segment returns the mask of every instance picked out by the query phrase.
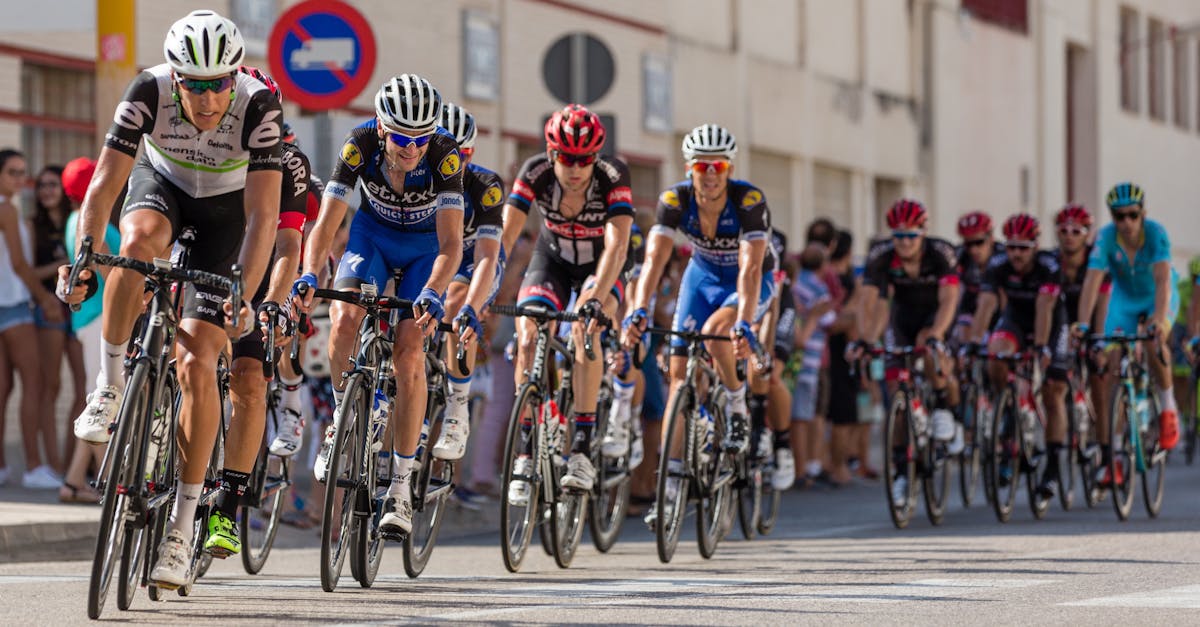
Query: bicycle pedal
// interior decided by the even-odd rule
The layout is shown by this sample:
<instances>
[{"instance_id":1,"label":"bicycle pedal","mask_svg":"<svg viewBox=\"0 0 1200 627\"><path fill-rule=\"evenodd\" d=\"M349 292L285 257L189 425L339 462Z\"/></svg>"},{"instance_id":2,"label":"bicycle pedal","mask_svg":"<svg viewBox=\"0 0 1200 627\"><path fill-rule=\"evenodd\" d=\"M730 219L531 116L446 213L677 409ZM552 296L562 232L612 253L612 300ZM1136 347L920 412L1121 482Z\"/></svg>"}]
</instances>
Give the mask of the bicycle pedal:
<instances>
[{"instance_id":1,"label":"bicycle pedal","mask_svg":"<svg viewBox=\"0 0 1200 627\"><path fill-rule=\"evenodd\" d=\"M170 591L175 591L184 586L163 582L152 582L148 585L152 585L160 589Z\"/></svg>"},{"instance_id":2,"label":"bicycle pedal","mask_svg":"<svg viewBox=\"0 0 1200 627\"><path fill-rule=\"evenodd\" d=\"M214 548L207 551L213 558L220 559L225 559L236 553L225 549Z\"/></svg>"},{"instance_id":3,"label":"bicycle pedal","mask_svg":"<svg viewBox=\"0 0 1200 627\"><path fill-rule=\"evenodd\" d=\"M385 540L399 543L403 543L407 538L409 533L397 530L388 530L380 529L379 536Z\"/></svg>"}]
</instances>

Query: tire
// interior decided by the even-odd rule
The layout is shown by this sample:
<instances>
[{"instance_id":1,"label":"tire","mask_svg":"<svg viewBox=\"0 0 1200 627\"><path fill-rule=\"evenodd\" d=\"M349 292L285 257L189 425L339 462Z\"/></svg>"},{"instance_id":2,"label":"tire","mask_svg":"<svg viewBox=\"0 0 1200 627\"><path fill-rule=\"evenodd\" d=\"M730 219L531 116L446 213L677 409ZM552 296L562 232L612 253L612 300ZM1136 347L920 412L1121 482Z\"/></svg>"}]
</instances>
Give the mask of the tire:
<instances>
[{"instance_id":1,"label":"tire","mask_svg":"<svg viewBox=\"0 0 1200 627\"><path fill-rule=\"evenodd\" d=\"M1148 423L1142 433L1141 441L1145 463L1145 469L1141 474L1144 504L1150 518L1157 518L1161 511L1165 488L1165 470L1168 453L1160 447L1160 424L1158 418L1160 411L1155 394L1148 394Z\"/></svg>"},{"instance_id":2,"label":"tire","mask_svg":"<svg viewBox=\"0 0 1200 627\"><path fill-rule=\"evenodd\" d=\"M780 510L782 497L782 492L766 485L770 481L764 478L764 494L762 500L762 504L761 511L758 522L758 533L764 537L770 534L777 521Z\"/></svg>"},{"instance_id":3,"label":"tire","mask_svg":"<svg viewBox=\"0 0 1200 627\"><path fill-rule=\"evenodd\" d=\"M1050 499L1043 497L1038 490L1047 465L1047 450L1044 427L1040 419L1034 426L1034 432L1026 439L1023 425L1020 439L1022 446L1021 456L1026 478L1027 498L1031 512L1036 520L1042 520L1048 511L1050 503Z\"/></svg>"},{"instance_id":4,"label":"tire","mask_svg":"<svg viewBox=\"0 0 1200 627\"><path fill-rule=\"evenodd\" d=\"M628 453L613 459L606 458L600 451L600 447L593 448L592 460L597 472L596 487L589 501L588 526L593 545L600 553L607 553L615 543L619 536L630 505L631 476ZM597 421L596 433L603 434L607 432L612 400L612 395L606 380L602 388L597 408ZM638 419L631 416L627 426L631 443L633 436L633 420Z\"/></svg>"},{"instance_id":5,"label":"tire","mask_svg":"<svg viewBox=\"0 0 1200 627\"><path fill-rule=\"evenodd\" d=\"M118 591L117 600L119 609L124 611L130 608L138 586L145 555L145 545L148 541L148 526L144 524L137 528L126 526L124 544L121 557L120 572L118 578Z\"/></svg>"},{"instance_id":6,"label":"tire","mask_svg":"<svg viewBox=\"0 0 1200 627\"><path fill-rule=\"evenodd\" d=\"M126 537L124 521L129 508L129 498L118 488L133 478L132 441L138 432L148 405L151 364L143 361L137 364L127 386L127 393L118 412L118 426L106 452L107 472L102 491L102 509L89 583L87 609L89 618L98 619L102 612L114 571L122 554Z\"/></svg>"},{"instance_id":7,"label":"tire","mask_svg":"<svg viewBox=\"0 0 1200 627\"><path fill-rule=\"evenodd\" d=\"M255 468L256 474L261 472L260 494L266 494L259 507L241 506L238 520L239 536L242 545L241 558L244 569L249 575L258 574L266 563L278 531L287 493L287 489L290 485L290 459L269 455L265 447L260 452L258 465L266 465L266 468ZM259 530L253 529L256 519L264 527ZM273 461L277 468L273 473L271 467ZM268 513L262 516L265 509Z\"/></svg>"},{"instance_id":8,"label":"tire","mask_svg":"<svg viewBox=\"0 0 1200 627\"><path fill-rule=\"evenodd\" d=\"M979 392L976 384L970 383L964 387L959 413L962 418L964 427L965 446L963 452L959 456L959 479L960 495L964 508L970 507L974 501L975 491L980 479L981 465L981 444L980 431L978 427L980 419L979 404Z\"/></svg>"},{"instance_id":9,"label":"tire","mask_svg":"<svg viewBox=\"0 0 1200 627\"><path fill-rule=\"evenodd\" d=\"M500 491L501 540L502 556L506 569L514 573L518 571L529 547L535 525L539 524L539 510L541 482L540 471L536 463L532 464L534 476L527 479L529 484L528 500L522 505L515 505L509 502L508 496L509 486L514 480L514 464L519 457L527 453L528 446L537 443L542 436L542 426L540 413L542 392L536 383L524 383L517 394L510 418L505 443ZM539 529L544 546L550 533L546 525ZM522 420L529 423L528 435L524 431Z\"/></svg>"},{"instance_id":10,"label":"tire","mask_svg":"<svg viewBox=\"0 0 1200 627\"><path fill-rule=\"evenodd\" d=\"M1184 431L1183 436L1185 461L1188 466L1192 465L1196 455L1198 439L1198 429L1200 429L1200 397L1196 396L1200 393L1200 378L1193 374L1192 379L1188 381L1193 393L1191 407L1185 408L1185 414L1181 416Z\"/></svg>"},{"instance_id":11,"label":"tire","mask_svg":"<svg viewBox=\"0 0 1200 627\"><path fill-rule=\"evenodd\" d=\"M354 542L351 554L352 575L362 588L370 588L375 580L382 558L385 541L380 532L379 525L383 514L382 505L386 495L386 488L378 485L376 467L379 457L373 452L364 456L358 463L362 479L354 499L355 511L354 529L352 533Z\"/></svg>"},{"instance_id":12,"label":"tire","mask_svg":"<svg viewBox=\"0 0 1200 627\"><path fill-rule=\"evenodd\" d=\"M155 485L155 494L166 493L174 488L177 454L175 434L176 417L181 401L174 370L168 367L164 383L160 388L160 396L148 432L148 437L158 443L157 453L154 457L152 474ZM149 514L149 523L151 527L150 542L147 546L143 576L147 583L147 590L150 600L156 602L164 600L166 590L148 581L157 559L157 549L167 532L170 512L173 506L173 498L162 500Z\"/></svg>"},{"instance_id":13,"label":"tire","mask_svg":"<svg viewBox=\"0 0 1200 627\"><path fill-rule=\"evenodd\" d=\"M692 436L691 421L696 411L694 390L688 385L679 388L664 419L669 421L663 451L672 451L672 443L678 439L682 449L680 455L684 462L684 471L673 476L669 462L671 457L669 453L661 455L656 483L655 510L657 517L654 525L656 548L660 562L669 564L677 548L682 529L691 487L689 461L689 457L697 454L694 449L696 442ZM668 500L669 487L675 487L673 498Z\"/></svg>"},{"instance_id":14,"label":"tire","mask_svg":"<svg viewBox=\"0 0 1200 627\"><path fill-rule=\"evenodd\" d=\"M420 448L420 469L415 475L413 506L412 531L406 535L403 545L403 561L406 574L411 578L416 578L423 572L434 549L444 514L446 501L453 486L453 463L433 458L432 449L434 439L431 432L428 440ZM430 427L440 424L444 413L445 402L438 391L431 394L427 402L425 422ZM435 381L433 388L441 390Z\"/></svg>"},{"instance_id":15,"label":"tire","mask_svg":"<svg viewBox=\"0 0 1200 627\"><path fill-rule=\"evenodd\" d=\"M554 557L556 564L561 568L569 568L578 549L586 522L588 508L589 492L570 490L562 490L555 501L551 504L550 527L550 534L553 539Z\"/></svg>"},{"instance_id":16,"label":"tire","mask_svg":"<svg viewBox=\"0 0 1200 627\"><path fill-rule=\"evenodd\" d=\"M1115 512L1119 520L1126 521L1130 514L1136 490L1136 483L1131 475L1136 474L1134 442L1134 433L1129 427L1129 418L1134 410L1133 402L1129 395L1129 388L1123 384L1118 384L1114 391L1111 407L1109 426L1109 440L1112 451L1108 466L1108 472L1112 482L1110 488ZM1123 482L1117 482L1118 474L1122 476Z\"/></svg>"},{"instance_id":17,"label":"tire","mask_svg":"<svg viewBox=\"0 0 1200 627\"><path fill-rule=\"evenodd\" d=\"M895 394L882 431L882 447L884 462L884 477L883 486L890 516L894 526L898 529L904 529L909 523L915 505L916 475L916 461L913 453L914 447L909 427L908 404L908 394L899 389ZM894 487L896 479L902 476L907 480L907 487L904 503L895 500ZM904 451L902 460L896 449L900 449Z\"/></svg>"},{"instance_id":18,"label":"tire","mask_svg":"<svg viewBox=\"0 0 1200 627\"><path fill-rule=\"evenodd\" d=\"M1004 523L1008 522L1012 514L1021 477L1022 466L1018 410L1012 387L1006 387L1001 394L998 402L994 407L989 448L989 459L990 481L993 488L993 509L998 521Z\"/></svg>"},{"instance_id":19,"label":"tire","mask_svg":"<svg viewBox=\"0 0 1200 627\"><path fill-rule=\"evenodd\" d=\"M152 570L157 558L157 548L166 534L169 521L169 514L173 500L163 505L152 514L152 522L153 526L150 544L147 547L145 572L147 583L147 592L151 601L156 602L165 600L165 590L150 582L148 576Z\"/></svg>"},{"instance_id":20,"label":"tire","mask_svg":"<svg viewBox=\"0 0 1200 627\"><path fill-rule=\"evenodd\" d=\"M739 525L745 540L752 540L756 535L761 514L764 485L762 468L758 461L749 459L749 455L745 455L739 462L739 478L736 490Z\"/></svg>"},{"instance_id":21,"label":"tire","mask_svg":"<svg viewBox=\"0 0 1200 627\"><path fill-rule=\"evenodd\" d=\"M695 483L697 495L696 520L697 544L700 555L707 560L715 554L718 544L728 531L732 523L734 490L737 456L726 452L718 445L708 463L701 463L699 457L695 457ZM712 413L715 427L714 442L719 443L724 442L726 421L723 410L719 410ZM723 406L717 395L709 394L709 405Z\"/></svg>"},{"instance_id":22,"label":"tire","mask_svg":"<svg viewBox=\"0 0 1200 627\"><path fill-rule=\"evenodd\" d=\"M368 381L362 373L354 373L348 378L342 403L334 417L335 431L326 471L325 496L321 533L320 570L321 583L324 591L331 592L336 588L346 556L353 551L351 522L356 502L356 492L360 489L353 471L364 443L360 441L360 432L365 432L365 420L369 419ZM346 470L341 462L344 454L350 470L350 478L341 480L341 476Z\"/></svg>"}]
</instances>

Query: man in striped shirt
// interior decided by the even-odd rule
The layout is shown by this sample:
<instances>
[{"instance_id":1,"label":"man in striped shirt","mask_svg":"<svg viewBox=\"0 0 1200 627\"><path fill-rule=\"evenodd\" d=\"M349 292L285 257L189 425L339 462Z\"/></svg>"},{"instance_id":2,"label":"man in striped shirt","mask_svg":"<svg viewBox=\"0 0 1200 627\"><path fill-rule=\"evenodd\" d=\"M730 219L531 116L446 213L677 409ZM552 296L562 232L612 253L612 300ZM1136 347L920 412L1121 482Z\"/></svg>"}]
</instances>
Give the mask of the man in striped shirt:
<instances>
[{"instance_id":1,"label":"man in striped shirt","mask_svg":"<svg viewBox=\"0 0 1200 627\"><path fill-rule=\"evenodd\" d=\"M802 362L793 398L792 421L803 423L793 430L796 436L792 440L797 462L797 469L804 468L806 484L821 474L821 449L823 445L823 418L819 411L822 395L819 375L826 343L826 329L832 316L833 302L829 291L821 277L827 258L827 251L824 245L814 242L805 247L800 258L801 267L792 285L798 319L804 320L795 341L802 349Z\"/></svg>"}]
</instances>

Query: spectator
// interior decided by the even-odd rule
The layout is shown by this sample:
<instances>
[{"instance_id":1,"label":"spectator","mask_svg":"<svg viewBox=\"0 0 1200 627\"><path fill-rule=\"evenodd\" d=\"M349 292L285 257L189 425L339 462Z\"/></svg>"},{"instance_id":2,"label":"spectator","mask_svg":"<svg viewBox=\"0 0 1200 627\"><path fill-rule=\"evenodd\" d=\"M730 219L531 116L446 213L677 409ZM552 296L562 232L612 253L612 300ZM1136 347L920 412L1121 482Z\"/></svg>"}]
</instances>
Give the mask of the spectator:
<instances>
[{"instance_id":1,"label":"spectator","mask_svg":"<svg viewBox=\"0 0 1200 627\"><path fill-rule=\"evenodd\" d=\"M0 150L0 230L4 236L0 243L0 344L3 354L0 364L0 433L4 433L5 413L8 399L12 389L12 371L17 370L21 380L20 418L26 470L21 484L28 489L56 489L62 480L51 465L59 462L56 431L52 420L47 424L42 424L39 409L41 386L41 375L36 332L30 307L33 300L45 310L61 316L58 300L38 282L27 260L28 234L12 199L21 191L27 180L26 159L17 150ZM9 473L4 461L0 456L0 482L6 481ZM44 464L40 448L44 450L46 457Z\"/></svg>"},{"instance_id":2,"label":"spectator","mask_svg":"<svg viewBox=\"0 0 1200 627\"><path fill-rule=\"evenodd\" d=\"M839 277L842 289L847 296L835 321L831 326L828 346L830 382L830 399L829 416L832 427L830 443L831 457L831 476L836 483L846 483L852 479L849 459L859 455L858 439L861 426L858 422L857 396L859 387L856 380L850 374L850 367L844 356L847 343L855 338L856 324L856 308L852 300L855 279L850 264L853 238L849 231L841 230L837 234L829 265L833 273ZM867 469L865 461L860 461L860 469Z\"/></svg>"},{"instance_id":3,"label":"spectator","mask_svg":"<svg viewBox=\"0 0 1200 627\"><path fill-rule=\"evenodd\" d=\"M60 501L94 503L99 501L99 495L86 483L86 474L90 463L98 468L104 451L104 446L79 441L75 447L59 495ZM81 157L71 161L63 169L63 187L73 209L66 221L63 242L67 251L75 251L75 238L80 214L79 209L95 170L96 164L93 160ZM100 275L97 292L90 298L82 303L79 309L70 316L71 329L82 345L85 354L99 349L101 342L99 317L102 309L104 281L108 271L106 267L96 266ZM116 227L108 224L104 240L95 244L93 250L110 254L119 250L120 233ZM99 362L95 359L84 359L85 379L89 384L94 383L99 374Z\"/></svg>"},{"instance_id":4,"label":"spectator","mask_svg":"<svg viewBox=\"0 0 1200 627\"><path fill-rule=\"evenodd\" d=\"M823 469L824 445L824 429L823 418L828 402L828 388L822 389L822 385L827 379L820 374L826 339L825 335L833 305L829 291L820 277L826 263L826 249L821 243L812 242L805 247L800 257L801 267L792 285L797 315L803 322L796 339L796 344L803 347L802 361L793 398L792 415L793 426L791 441L798 473L803 472L799 479L802 487L811 487L818 482L830 483L829 475Z\"/></svg>"},{"instance_id":5,"label":"spectator","mask_svg":"<svg viewBox=\"0 0 1200 627\"><path fill-rule=\"evenodd\" d=\"M61 365L65 353L72 373L74 398L67 419L72 419L82 411L85 405L86 379L81 347L70 326L70 313L67 304L58 302L57 317L53 311L48 314L39 306L34 307L34 322L36 327L42 375L42 393L40 397L41 424L53 423L56 419L56 405L61 385ZM35 179L35 207L31 222L34 245L34 273L46 290L53 293L57 281L58 267L69 262L64 242L65 226L73 205L64 190L62 178L63 168L59 166L46 166ZM74 449L75 437L66 437L65 459L70 459ZM63 471L56 448L50 464L57 471ZM66 434L72 433L69 422Z\"/></svg>"}]
</instances>

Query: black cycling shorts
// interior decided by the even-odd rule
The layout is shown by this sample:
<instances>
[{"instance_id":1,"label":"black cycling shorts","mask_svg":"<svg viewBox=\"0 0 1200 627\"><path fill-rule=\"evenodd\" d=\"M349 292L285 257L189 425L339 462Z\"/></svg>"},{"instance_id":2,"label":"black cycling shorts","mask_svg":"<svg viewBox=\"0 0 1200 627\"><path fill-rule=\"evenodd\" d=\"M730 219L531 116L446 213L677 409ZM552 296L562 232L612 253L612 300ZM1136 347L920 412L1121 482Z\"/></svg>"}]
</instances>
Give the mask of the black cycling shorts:
<instances>
[{"instance_id":1,"label":"black cycling shorts","mask_svg":"<svg viewBox=\"0 0 1200 627\"><path fill-rule=\"evenodd\" d=\"M1058 322L1052 322L1050 337L1048 343L1052 353L1050 364L1045 373L1047 379L1062 381L1066 381L1068 372L1071 367L1068 330L1066 325ZM1023 350L1030 345L1030 341L1033 336L1033 325L1026 326L1006 315L1002 315L996 324L991 334L991 338L1002 337L1009 339L1015 346L1018 351Z\"/></svg>"},{"instance_id":2,"label":"black cycling shorts","mask_svg":"<svg viewBox=\"0 0 1200 627\"><path fill-rule=\"evenodd\" d=\"M926 309L922 309L898 307L893 303L889 323L884 336L884 347L890 350L916 345L917 338L921 331L932 326L935 320L937 312L936 306ZM899 357L889 357L884 364L890 372L903 367L905 361Z\"/></svg>"},{"instance_id":3,"label":"black cycling shorts","mask_svg":"<svg viewBox=\"0 0 1200 627\"><path fill-rule=\"evenodd\" d=\"M572 294L589 284L589 280L594 280L593 274L598 264L577 265L565 264L537 247L532 255L519 291L518 305L543 304L555 311L564 311L569 304ZM624 281L619 277L611 290L619 304L624 298Z\"/></svg>"},{"instance_id":4,"label":"black cycling shorts","mask_svg":"<svg viewBox=\"0 0 1200 627\"><path fill-rule=\"evenodd\" d=\"M246 226L242 190L205 198L192 198L152 167L144 158L136 164L130 177L128 192L121 216L144 210L157 211L168 219L172 229L171 238L174 242L186 226L195 230L195 239L191 246L186 267L229 277L232 265L237 262ZM182 317L201 320L222 327L225 321L222 304L228 295L226 291L204 286L189 285L183 297Z\"/></svg>"},{"instance_id":5,"label":"black cycling shorts","mask_svg":"<svg viewBox=\"0 0 1200 627\"><path fill-rule=\"evenodd\" d=\"M796 311L792 290L785 288L779 290L779 313L774 340L774 356L783 363L787 362L795 349Z\"/></svg>"}]
</instances>

